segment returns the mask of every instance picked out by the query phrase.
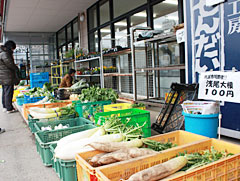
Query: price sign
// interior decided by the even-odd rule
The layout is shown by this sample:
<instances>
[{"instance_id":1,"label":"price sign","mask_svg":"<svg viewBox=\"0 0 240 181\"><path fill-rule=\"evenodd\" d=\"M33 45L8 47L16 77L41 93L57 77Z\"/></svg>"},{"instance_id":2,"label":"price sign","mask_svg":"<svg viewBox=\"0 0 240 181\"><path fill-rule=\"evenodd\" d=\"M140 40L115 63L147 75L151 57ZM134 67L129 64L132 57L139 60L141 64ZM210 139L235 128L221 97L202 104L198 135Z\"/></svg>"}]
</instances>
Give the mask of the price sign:
<instances>
[{"instance_id":1,"label":"price sign","mask_svg":"<svg viewBox=\"0 0 240 181\"><path fill-rule=\"evenodd\" d=\"M209 72L201 73L199 77L199 89L198 98L201 99L211 100L224 101L231 102L240 103L240 72L221 72L215 71L217 72Z\"/></svg>"},{"instance_id":2,"label":"price sign","mask_svg":"<svg viewBox=\"0 0 240 181\"><path fill-rule=\"evenodd\" d=\"M180 29L176 31L176 35L177 43L180 43L185 42L184 29L183 27L182 29Z\"/></svg>"}]
</instances>

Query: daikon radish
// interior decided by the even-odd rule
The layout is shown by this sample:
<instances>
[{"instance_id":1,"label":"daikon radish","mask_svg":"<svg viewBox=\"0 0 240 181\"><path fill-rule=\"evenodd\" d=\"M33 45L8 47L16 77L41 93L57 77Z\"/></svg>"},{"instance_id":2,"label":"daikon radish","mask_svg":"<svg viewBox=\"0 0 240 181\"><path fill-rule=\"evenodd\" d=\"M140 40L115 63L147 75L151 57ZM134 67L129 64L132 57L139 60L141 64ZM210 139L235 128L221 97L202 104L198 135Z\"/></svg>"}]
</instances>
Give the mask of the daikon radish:
<instances>
[{"instance_id":1,"label":"daikon radish","mask_svg":"<svg viewBox=\"0 0 240 181\"><path fill-rule=\"evenodd\" d=\"M98 163L101 165L108 164L120 161L123 161L138 157L147 155L159 153L157 152L149 149L143 148L126 148L119 150L102 156L99 160Z\"/></svg>"},{"instance_id":2,"label":"daikon radish","mask_svg":"<svg viewBox=\"0 0 240 181\"><path fill-rule=\"evenodd\" d=\"M60 108L43 108L33 107L29 109L30 112L33 111L40 113L46 113L44 114L51 113L60 112Z\"/></svg>"},{"instance_id":3,"label":"daikon radish","mask_svg":"<svg viewBox=\"0 0 240 181\"><path fill-rule=\"evenodd\" d=\"M90 146L97 150L107 152L112 152L125 148L137 147L141 147L143 145L143 141L142 143L141 139L133 139L135 140L120 142L94 142L88 145Z\"/></svg>"},{"instance_id":4,"label":"daikon radish","mask_svg":"<svg viewBox=\"0 0 240 181\"><path fill-rule=\"evenodd\" d=\"M54 149L57 150L59 146L65 145L72 142L86 138L87 138L91 137L94 133L99 132L97 131L101 128L100 127L96 127L98 128L95 128L87 130L80 132L75 133L64 137L58 141L57 145L58 146Z\"/></svg>"},{"instance_id":5,"label":"daikon radish","mask_svg":"<svg viewBox=\"0 0 240 181\"><path fill-rule=\"evenodd\" d=\"M89 161L90 164L95 167L100 165L98 163L98 162L101 157L107 154L108 153L102 153L98 154L92 157Z\"/></svg>"},{"instance_id":6,"label":"daikon radish","mask_svg":"<svg viewBox=\"0 0 240 181\"><path fill-rule=\"evenodd\" d=\"M110 135L106 135L93 138L94 137L82 139L78 141L75 141L65 145L60 146L57 150L55 148L55 157L58 158L65 160L70 160L74 159L76 154L80 152L83 152L81 151L87 147L85 146L95 141L103 142L106 141L120 142L121 141L125 138L124 137L122 134L114 134ZM88 146L91 150L95 150L92 147Z\"/></svg>"},{"instance_id":7,"label":"daikon radish","mask_svg":"<svg viewBox=\"0 0 240 181\"><path fill-rule=\"evenodd\" d=\"M60 117L61 115L61 113L60 112L48 113L41 113L33 111L30 111L30 115L35 119L42 119L47 118Z\"/></svg>"},{"instance_id":8,"label":"daikon radish","mask_svg":"<svg viewBox=\"0 0 240 181\"><path fill-rule=\"evenodd\" d=\"M173 174L182 168L187 164L187 159L183 156L179 156L161 164L156 165L147 169L143 170L132 175L127 181L157 181L168 176Z\"/></svg>"}]
</instances>

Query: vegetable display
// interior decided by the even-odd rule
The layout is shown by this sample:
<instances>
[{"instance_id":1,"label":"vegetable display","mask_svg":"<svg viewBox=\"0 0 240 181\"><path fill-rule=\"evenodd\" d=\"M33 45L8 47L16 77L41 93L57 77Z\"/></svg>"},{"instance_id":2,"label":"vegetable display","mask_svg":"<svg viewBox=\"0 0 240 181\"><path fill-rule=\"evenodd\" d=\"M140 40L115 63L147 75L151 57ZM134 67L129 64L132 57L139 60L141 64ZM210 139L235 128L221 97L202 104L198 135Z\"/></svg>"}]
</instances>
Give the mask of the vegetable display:
<instances>
[{"instance_id":1,"label":"vegetable display","mask_svg":"<svg viewBox=\"0 0 240 181\"><path fill-rule=\"evenodd\" d=\"M29 109L29 112L31 116L35 119L40 119L51 118L58 117L66 115L71 115L76 114L76 112L74 108L74 105L72 104L70 104L65 107L57 108L43 108L33 107Z\"/></svg>"},{"instance_id":2,"label":"vegetable display","mask_svg":"<svg viewBox=\"0 0 240 181\"><path fill-rule=\"evenodd\" d=\"M70 126L68 125L62 126L64 125L60 124L54 127L54 128L50 126L45 127L41 127L41 130L44 131L48 131L62 129L67 128Z\"/></svg>"},{"instance_id":3,"label":"vegetable display","mask_svg":"<svg viewBox=\"0 0 240 181\"><path fill-rule=\"evenodd\" d=\"M93 150L93 148L89 146L91 143L96 142L117 142L126 141L141 137L143 133L141 128L144 126L131 126L127 127L125 123L124 125L119 118L115 117L110 117L112 118L107 119L104 125L100 127L90 130L85 131L80 133L76 133L65 137L59 140L55 149L55 157L58 158L65 160L71 160L75 158L75 154L85 151Z\"/></svg>"},{"instance_id":4,"label":"vegetable display","mask_svg":"<svg viewBox=\"0 0 240 181\"><path fill-rule=\"evenodd\" d=\"M126 181L156 181L166 177L172 174L173 174L182 168L187 164L188 160L183 156L178 156L180 157L177 157L165 162L154 166L141 171L134 174Z\"/></svg>"},{"instance_id":5,"label":"vegetable display","mask_svg":"<svg viewBox=\"0 0 240 181\"><path fill-rule=\"evenodd\" d=\"M71 86L71 89L75 90L80 89L81 91L81 89L89 87L89 85L87 84L85 79L81 79L80 81L76 83Z\"/></svg>"},{"instance_id":6,"label":"vegetable display","mask_svg":"<svg viewBox=\"0 0 240 181\"><path fill-rule=\"evenodd\" d=\"M188 162L186 166L181 170L183 171L189 171L194 169L208 164L218 160L221 159L225 158L234 154L230 153L225 152L227 151L218 151L211 147L211 149L189 154L185 153L181 153L178 155L183 156L184 156L187 158Z\"/></svg>"},{"instance_id":7,"label":"vegetable display","mask_svg":"<svg viewBox=\"0 0 240 181\"><path fill-rule=\"evenodd\" d=\"M181 153L176 157L169 160L163 163L154 166L143 170L131 175L127 181L157 181L161 179L166 178L163 180L168 180L168 178L171 178L180 174L185 173L185 171L190 171L197 168L208 164L213 162L227 157L232 155L234 154L228 153L225 151L217 151L212 146L210 150L205 150L194 153L186 154L188 153ZM107 155L105 153L102 157ZM98 158L98 163L100 159L101 158Z\"/></svg>"},{"instance_id":8,"label":"vegetable display","mask_svg":"<svg viewBox=\"0 0 240 181\"><path fill-rule=\"evenodd\" d=\"M41 97L50 96L51 94L51 92L50 91L46 91L46 89L40 88L35 87L35 88L30 89L30 91L23 94L27 95L25 96L30 96L31 98L34 97Z\"/></svg>"},{"instance_id":9,"label":"vegetable display","mask_svg":"<svg viewBox=\"0 0 240 181\"><path fill-rule=\"evenodd\" d=\"M114 90L105 88L95 87L94 86L86 89L83 89L81 95L79 96L79 100L82 102L90 102L105 101L110 100L115 103L118 97L117 93Z\"/></svg>"}]
</instances>

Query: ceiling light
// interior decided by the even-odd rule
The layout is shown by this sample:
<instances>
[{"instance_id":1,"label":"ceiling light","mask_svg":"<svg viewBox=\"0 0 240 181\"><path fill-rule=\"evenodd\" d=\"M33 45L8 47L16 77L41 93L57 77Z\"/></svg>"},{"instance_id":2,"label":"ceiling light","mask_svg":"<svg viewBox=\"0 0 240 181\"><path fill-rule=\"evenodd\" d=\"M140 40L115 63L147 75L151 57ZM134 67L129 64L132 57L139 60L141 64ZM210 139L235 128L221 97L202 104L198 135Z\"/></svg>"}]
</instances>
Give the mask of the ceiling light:
<instances>
[{"instance_id":1,"label":"ceiling light","mask_svg":"<svg viewBox=\"0 0 240 181\"><path fill-rule=\"evenodd\" d=\"M125 22L121 22L121 21L114 24L117 26L127 26L127 23Z\"/></svg>"},{"instance_id":2,"label":"ceiling light","mask_svg":"<svg viewBox=\"0 0 240 181\"><path fill-rule=\"evenodd\" d=\"M109 29L101 29L101 33L110 33L112 31Z\"/></svg>"},{"instance_id":3,"label":"ceiling light","mask_svg":"<svg viewBox=\"0 0 240 181\"><path fill-rule=\"evenodd\" d=\"M146 12L140 12L135 14L132 16L141 17L147 17L147 16Z\"/></svg>"},{"instance_id":4,"label":"ceiling light","mask_svg":"<svg viewBox=\"0 0 240 181\"><path fill-rule=\"evenodd\" d=\"M163 1L163 3L169 4L178 5L178 0L167 0Z\"/></svg>"}]
</instances>

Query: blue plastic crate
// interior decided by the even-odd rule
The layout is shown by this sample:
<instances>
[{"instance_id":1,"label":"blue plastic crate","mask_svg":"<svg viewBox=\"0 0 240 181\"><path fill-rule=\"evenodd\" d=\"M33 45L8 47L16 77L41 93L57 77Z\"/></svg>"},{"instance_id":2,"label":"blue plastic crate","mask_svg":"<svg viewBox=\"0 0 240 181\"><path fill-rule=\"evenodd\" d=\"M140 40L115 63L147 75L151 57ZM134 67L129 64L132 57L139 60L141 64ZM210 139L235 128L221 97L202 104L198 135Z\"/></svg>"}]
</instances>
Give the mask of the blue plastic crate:
<instances>
[{"instance_id":1,"label":"blue plastic crate","mask_svg":"<svg viewBox=\"0 0 240 181\"><path fill-rule=\"evenodd\" d=\"M24 104L34 103L39 101L43 99L45 97L32 97L32 98L29 96L24 95Z\"/></svg>"},{"instance_id":2,"label":"blue plastic crate","mask_svg":"<svg viewBox=\"0 0 240 181\"><path fill-rule=\"evenodd\" d=\"M19 98L17 97L16 99L17 105L22 106L24 103L24 98Z\"/></svg>"},{"instance_id":3,"label":"blue plastic crate","mask_svg":"<svg viewBox=\"0 0 240 181\"><path fill-rule=\"evenodd\" d=\"M30 81L45 81L45 80L49 81L49 73L47 72L43 72L39 73L30 73Z\"/></svg>"},{"instance_id":4,"label":"blue plastic crate","mask_svg":"<svg viewBox=\"0 0 240 181\"><path fill-rule=\"evenodd\" d=\"M30 81L30 86L31 88L38 87L43 88L43 85L47 82L49 82L49 80L44 80L40 81Z\"/></svg>"}]
</instances>

